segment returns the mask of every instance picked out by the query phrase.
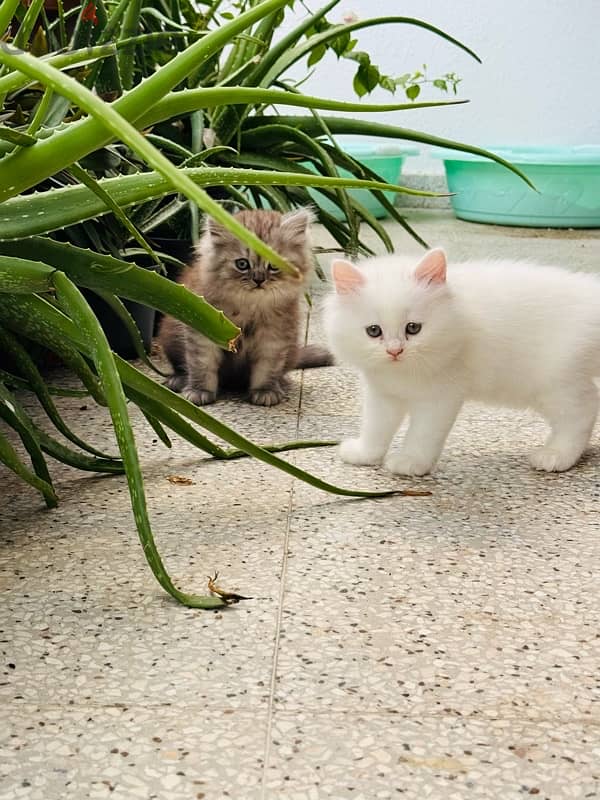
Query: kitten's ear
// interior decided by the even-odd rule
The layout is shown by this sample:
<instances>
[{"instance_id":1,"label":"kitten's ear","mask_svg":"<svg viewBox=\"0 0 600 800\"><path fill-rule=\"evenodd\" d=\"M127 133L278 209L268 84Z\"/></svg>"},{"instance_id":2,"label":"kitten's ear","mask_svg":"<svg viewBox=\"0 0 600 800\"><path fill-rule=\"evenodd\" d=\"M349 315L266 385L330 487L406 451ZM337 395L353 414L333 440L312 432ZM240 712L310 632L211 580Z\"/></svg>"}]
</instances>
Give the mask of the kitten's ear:
<instances>
[{"instance_id":1,"label":"kitten's ear","mask_svg":"<svg viewBox=\"0 0 600 800\"><path fill-rule=\"evenodd\" d=\"M310 225L316 218L314 213L310 207L300 207L282 215L281 222L281 227L290 238L306 238Z\"/></svg>"},{"instance_id":2,"label":"kitten's ear","mask_svg":"<svg viewBox=\"0 0 600 800\"><path fill-rule=\"evenodd\" d=\"M221 240L229 238L232 236L229 231L211 217L206 214L202 223L203 235L209 240Z\"/></svg>"},{"instance_id":3,"label":"kitten's ear","mask_svg":"<svg viewBox=\"0 0 600 800\"><path fill-rule=\"evenodd\" d=\"M441 248L437 248L429 251L419 263L415 271L415 276L417 280L428 285L432 284L439 285L445 283L446 279L446 275L447 263L445 251Z\"/></svg>"},{"instance_id":4,"label":"kitten's ear","mask_svg":"<svg viewBox=\"0 0 600 800\"><path fill-rule=\"evenodd\" d=\"M333 260L331 267L331 271L335 289L338 294L349 294L357 292L365 283L364 275L350 262L343 260Z\"/></svg>"}]
</instances>

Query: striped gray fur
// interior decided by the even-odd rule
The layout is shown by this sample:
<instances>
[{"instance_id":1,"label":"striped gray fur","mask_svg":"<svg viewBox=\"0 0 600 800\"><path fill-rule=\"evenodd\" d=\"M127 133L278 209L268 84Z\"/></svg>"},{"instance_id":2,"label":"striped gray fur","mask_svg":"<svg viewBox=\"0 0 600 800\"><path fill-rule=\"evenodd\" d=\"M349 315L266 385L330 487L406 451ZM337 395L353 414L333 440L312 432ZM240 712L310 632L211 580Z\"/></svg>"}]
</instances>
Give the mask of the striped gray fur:
<instances>
[{"instance_id":1,"label":"striped gray fur","mask_svg":"<svg viewBox=\"0 0 600 800\"><path fill-rule=\"evenodd\" d=\"M303 347L299 345L301 318L300 305L313 264L310 237L312 214L308 209L302 208L283 214L275 211L245 210L235 215L236 219L298 268L301 278L276 270L224 228L211 219L207 219L195 258L182 275L181 283L219 309L242 330L236 353L226 352L201 334L172 317L164 317L159 333L159 341L174 370L166 385L200 406L216 401L221 388L246 393L251 403L268 406L277 405L285 396L288 385L286 374L290 369L331 365L333 359L325 348L313 345Z\"/></svg>"}]
</instances>

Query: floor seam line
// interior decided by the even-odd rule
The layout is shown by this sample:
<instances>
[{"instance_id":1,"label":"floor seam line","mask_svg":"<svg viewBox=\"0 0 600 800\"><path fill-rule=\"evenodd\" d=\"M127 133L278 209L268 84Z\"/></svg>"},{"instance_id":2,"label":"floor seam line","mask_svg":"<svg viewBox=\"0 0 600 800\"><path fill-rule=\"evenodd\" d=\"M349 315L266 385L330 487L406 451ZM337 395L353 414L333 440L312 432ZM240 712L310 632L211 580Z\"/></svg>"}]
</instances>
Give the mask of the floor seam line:
<instances>
[{"instance_id":1,"label":"floor seam line","mask_svg":"<svg viewBox=\"0 0 600 800\"><path fill-rule=\"evenodd\" d=\"M261 800L266 800L266 784L271 752L271 736L273 716L275 703L274 696L275 695L281 630L283 618L283 608L287 570L290 527L294 501L294 479L292 478L286 518L286 525L284 537L276 624L271 676L267 709L267 722L263 755L263 772L261 784ZM298 400L296 415L295 438L299 436L304 376L304 370L301 370ZM305 341L307 340L310 320L310 310L306 316ZM289 457L293 460L294 454Z\"/></svg>"}]
</instances>

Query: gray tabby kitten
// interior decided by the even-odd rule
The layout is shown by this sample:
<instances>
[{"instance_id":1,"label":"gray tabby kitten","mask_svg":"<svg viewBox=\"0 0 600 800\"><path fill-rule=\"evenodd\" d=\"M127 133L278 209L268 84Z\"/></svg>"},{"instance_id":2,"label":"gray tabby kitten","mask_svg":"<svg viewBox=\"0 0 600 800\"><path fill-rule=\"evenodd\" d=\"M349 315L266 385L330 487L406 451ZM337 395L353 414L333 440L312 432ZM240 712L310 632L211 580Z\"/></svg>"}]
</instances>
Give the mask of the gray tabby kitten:
<instances>
[{"instance_id":1,"label":"gray tabby kitten","mask_svg":"<svg viewBox=\"0 0 600 800\"><path fill-rule=\"evenodd\" d=\"M284 214L275 211L245 210L235 215L236 219L298 268L302 276L301 280L270 265L212 219L207 219L204 232L196 250L196 259L184 272L181 281L188 289L203 297L242 329L236 353L226 352L201 334L171 317L164 317L159 334L159 341L174 370L166 385L199 406L215 402L220 388L247 391L251 403L267 406L277 405L285 396L287 386L286 373L293 368L325 366L333 363L330 355L323 347L299 347L300 323L300 303L312 265L309 229L313 217L308 209L301 208Z\"/></svg>"}]
</instances>

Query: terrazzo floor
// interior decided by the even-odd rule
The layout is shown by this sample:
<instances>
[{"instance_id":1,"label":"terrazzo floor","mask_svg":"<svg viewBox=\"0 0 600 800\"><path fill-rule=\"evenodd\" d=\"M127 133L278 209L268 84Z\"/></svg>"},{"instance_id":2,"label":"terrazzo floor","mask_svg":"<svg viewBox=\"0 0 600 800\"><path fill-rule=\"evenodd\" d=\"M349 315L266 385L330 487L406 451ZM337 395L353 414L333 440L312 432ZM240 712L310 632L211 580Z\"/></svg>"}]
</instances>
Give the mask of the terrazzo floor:
<instances>
[{"instance_id":1,"label":"terrazzo floor","mask_svg":"<svg viewBox=\"0 0 600 800\"><path fill-rule=\"evenodd\" d=\"M197 611L180 607L159 589L145 564L136 534L123 477L98 478L56 465L53 470L62 504L55 510L43 510L39 498L3 471L0 510L0 793L1 800L135 800L257 800L518 799L529 795L556 800L600 797L600 440L596 432L589 455L569 474L540 475L528 469L526 452L542 435L542 424L530 414L465 407L434 477L402 481L380 470L343 465L332 448L289 453L291 461L341 485L368 488L409 487L430 489L431 496L357 500L335 498L255 461L212 462L178 439L168 451L133 411L156 541L178 585L190 591L206 591L206 576L218 568L223 584L255 598L225 610ZM295 374L291 399L275 409L261 409L228 399L213 407L214 414L257 441L342 437L356 429L359 406L354 375L340 367ZM406 214L429 243L444 245L452 257L519 256L600 271L600 231L553 231L498 228L455 221L449 212L418 209ZM84 437L105 447L111 431L106 416L87 401L64 399L60 408ZM398 248L420 252L404 232L389 224ZM319 339L319 312L313 312L308 335ZM172 474L192 479L189 485L169 483Z\"/></svg>"}]
</instances>

